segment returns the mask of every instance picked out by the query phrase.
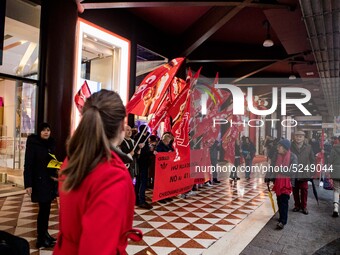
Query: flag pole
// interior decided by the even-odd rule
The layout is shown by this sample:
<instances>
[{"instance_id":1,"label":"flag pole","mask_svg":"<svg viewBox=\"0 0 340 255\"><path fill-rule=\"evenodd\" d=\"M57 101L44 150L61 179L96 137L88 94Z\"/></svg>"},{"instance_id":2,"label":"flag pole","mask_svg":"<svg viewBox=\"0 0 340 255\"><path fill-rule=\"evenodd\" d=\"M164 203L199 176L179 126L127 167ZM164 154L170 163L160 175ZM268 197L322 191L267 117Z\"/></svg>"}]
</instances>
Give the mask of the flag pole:
<instances>
[{"instance_id":1,"label":"flag pole","mask_svg":"<svg viewBox=\"0 0 340 255\"><path fill-rule=\"evenodd\" d=\"M155 115L154 113L153 115L150 119L150 121L149 119L146 126L145 124L145 127L142 132L133 149L133 151L135 150L138 145L138 144L141 139L141 138L144 134L149 124L154 117ZM163 103L169 92L168 93L164 93L163 97L156 109L155 113L157 113L157 112ZM146 140L151 136L151 132L150 134L146 139ZM162 120L164 117L164 116L160 119ZM156 124L158 125L160 122L160 121ZM169 88L166 89L169 90Z\"/></svg>"}]
</instances>

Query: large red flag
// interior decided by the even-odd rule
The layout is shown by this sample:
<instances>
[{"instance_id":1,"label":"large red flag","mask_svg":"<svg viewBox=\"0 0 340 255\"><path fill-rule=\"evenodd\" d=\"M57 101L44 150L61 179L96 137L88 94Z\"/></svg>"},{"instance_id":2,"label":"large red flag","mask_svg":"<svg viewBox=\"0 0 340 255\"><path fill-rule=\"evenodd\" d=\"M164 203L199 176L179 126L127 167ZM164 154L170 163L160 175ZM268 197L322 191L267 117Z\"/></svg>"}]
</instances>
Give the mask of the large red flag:
<instances>
[{"instance_id":1,"label":"large red flag","mask_svg":"<svg viewBox=\"0 0 340 255\"><path fill-rule=\"evenodd\" d=\"M176 99L169 109L168 113L172 118L173 123L172 128L172 132L174 136L174 141L173 145L176 153L176 160L180 160L181 156L186 153L189 153L190 149L189 144L189 132L190 110L190 101L191 93L198 79L200 73L201 67L196 73L194 77L191 80L190 75L187 79L187 83L191 85L189 86L188 84L182 92Z\"/></svg>"},{"instance_id":2,"label":"large red flag","mask_svg":"<svg viewBox=\"0 0 340 255\"><path fill-rule=\"evenodd\" d=\"M83 84L75 96L74 99L76 106L80 113L82 112L82 109L85 103L86 99L90 97L91 96L91 92L89 87L86 81L86 79Z\"/></svg>"},{"instance_id":3,"label":"large red flag","mask_svg":"<svg viewBox=\"0 0 340 255\"><path fill-rule=\"evenodd\" d=\"M189 86L190 88L190 81L192 74L190 69L189 67L188 75L186 81L182 79L175 77L174 78L171 84L171 85L166 91L163 97L163 99L157 110L152 117L152 118L148 124L149 127L153 130L158 129L160 123L168 119L167 126L168 131L172 130L171 129L170 118L168 115L168 112L176 103L179 99L180 96L186 87ZM164 132L166 132L165 129Z\"/></svg>"},{"instance_id":4,"label":"large red flag","mask_svg":"<svg viewBox=\"0 0 340 255\"><path fill-rule=\"evenodd\" d=\"M158 68L151 72L146 76L138 87L135 93L131 99L126 106L127 113L131 113L140 116L146 116L157 111L159 105L164 98L165 93L173 79L180 66L184 60L184 58L176 58Z\"/></svg>"},{"instance_id":5,"label":"large red flag","mask_svg":"<svg viewBox=\"0 0 340 255\"><path fill-rule=\"evenodd\" d=\"M233 124L233 125L229 127L229 128L223 136L222 139L222 146L224 150L224 159L233 164L235 159L235 142L238 137L239 136L240 128L238 124ZM233 123L236 123L240 122L241 118L238 116L234 115L231 119L233 120Z\"/></svg>"}]
</instances>

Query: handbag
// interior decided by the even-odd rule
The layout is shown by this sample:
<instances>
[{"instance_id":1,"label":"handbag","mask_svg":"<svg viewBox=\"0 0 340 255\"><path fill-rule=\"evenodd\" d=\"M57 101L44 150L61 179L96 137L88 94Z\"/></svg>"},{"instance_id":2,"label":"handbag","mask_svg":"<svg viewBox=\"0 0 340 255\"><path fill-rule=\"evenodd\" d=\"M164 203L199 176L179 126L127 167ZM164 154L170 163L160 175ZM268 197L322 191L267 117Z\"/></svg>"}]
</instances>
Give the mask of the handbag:
<instances>
[{"instance_id":1,"label":"handbag","mask_svg":"<svg viewBox=\"0 0 340 255\"><path fill-rule=\"evenodd\" d=\"M324 179L323 188L327 190L332 190L334 189L334 185L333 181L330 177L329 173L326 173Z\"/></svg>"}]
</instances>

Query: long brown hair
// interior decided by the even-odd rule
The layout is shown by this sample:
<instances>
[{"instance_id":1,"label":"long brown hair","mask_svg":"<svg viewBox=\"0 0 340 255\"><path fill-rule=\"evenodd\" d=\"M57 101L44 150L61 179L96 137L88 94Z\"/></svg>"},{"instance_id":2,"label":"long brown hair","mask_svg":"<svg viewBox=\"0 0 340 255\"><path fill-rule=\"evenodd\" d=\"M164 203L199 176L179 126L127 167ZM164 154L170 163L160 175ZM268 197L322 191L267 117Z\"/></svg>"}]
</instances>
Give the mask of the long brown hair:
<instances>
[{"instance_id":1,"label":"long brown hair","mask_svg":"<svg viewBox=\"0 0 340 255\"><path fill-rule=\"evenodd\" d=\"M111 159L110 145L110 140L117 137L121 131L122 122L126 115L125 108L119 95L115 92L107 90L101 90L87 99L82 111L82 118L75 132L69 141L67 148L68 164L61 174L67 176L63 183L63 189L66 191L70 191L78 188L87 175L91 172L102 159L109 160Z\"/></svg>"}]
</instances>

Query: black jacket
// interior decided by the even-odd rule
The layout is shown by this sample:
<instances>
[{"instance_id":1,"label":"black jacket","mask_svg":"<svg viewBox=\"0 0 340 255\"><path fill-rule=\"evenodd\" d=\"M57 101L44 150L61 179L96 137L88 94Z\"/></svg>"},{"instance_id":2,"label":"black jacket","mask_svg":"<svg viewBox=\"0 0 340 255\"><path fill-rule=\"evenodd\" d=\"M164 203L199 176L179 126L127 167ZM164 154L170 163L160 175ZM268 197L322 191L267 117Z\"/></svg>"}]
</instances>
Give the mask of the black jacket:
<instances>
[{"instance_id":1,"label":"black jacket","mask_svg":"<svg viewBox=\"0 0 340 255\"><path fill-rule=\"evenodd\" d=\"M170 152L175 150L169 145L166 145L162 142L164 141L160 141L157 146L156 149L157 152Z\"/></svg>"},{"instance_id":2,"label":"black jacket","mask_svg":"<svg viewBox=\"0 0 340 255\"><path fill-rule=\"evenodd\" d=\"M32 202L47 202L51 201L56 198L57 192L57 181L52 179L57 177L57 169L53 168L47 168L48 164L52 158L48 153L55 154L55 142L53 138L49 138L48 140L41 139L38 135L30 135L27 140L26 145L25 159L24 170L24 182L25 188L32 187L32 193L31 198Z\"/></svg>"},{"instance_id":3,"label":"black jacket","mask_svg":"<svg viewBox=\"0 0 340 255\"><path fill-rule=\"evenodd\" d=\"M314 153L312 149L311 145L307 144L304 143L300 149L295 142L292 142L291 147L291 152L292 152L296 155L298 159L298 163L297 167L299 171L295 172L294 178L301 181L308 181L312 176L315 172L311 170L311 164L315 164L315 160ZM315 168L317 166L314 166L314 170Z\"/></svg>"}]
</instances>

